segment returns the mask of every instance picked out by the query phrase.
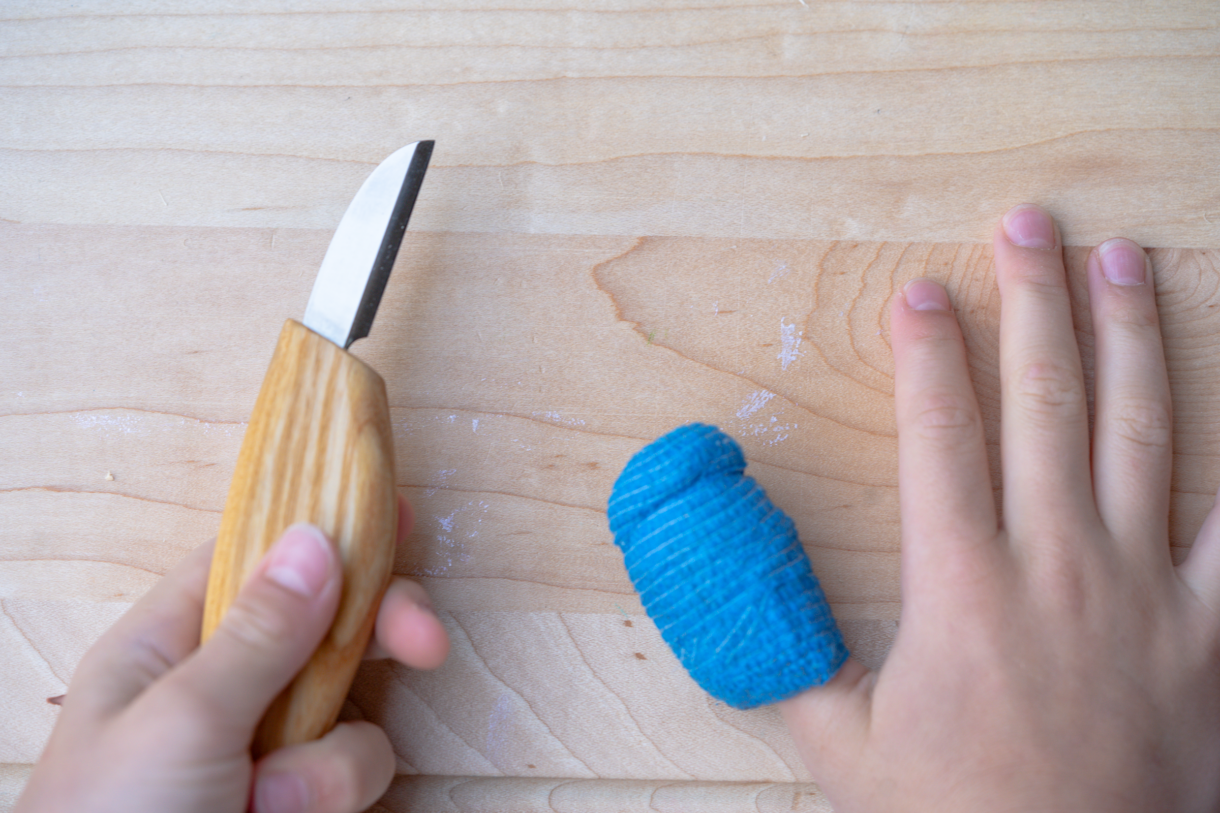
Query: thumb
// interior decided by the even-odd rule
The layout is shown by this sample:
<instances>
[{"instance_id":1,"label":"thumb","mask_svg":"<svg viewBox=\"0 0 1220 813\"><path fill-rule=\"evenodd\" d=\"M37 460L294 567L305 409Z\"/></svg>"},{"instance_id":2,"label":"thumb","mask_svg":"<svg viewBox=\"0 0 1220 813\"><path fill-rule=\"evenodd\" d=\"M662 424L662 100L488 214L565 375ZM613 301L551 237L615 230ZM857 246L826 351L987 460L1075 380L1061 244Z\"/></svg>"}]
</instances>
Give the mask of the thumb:
<instances>
[{"instance_id":1,"label":"thumb","mask_svg":"<svg viewBox=\"0 0 1220 813\"><path fill-rule=\"evenodd\" d=\"M826 778L843 772L843 764L853 762L865 743L868 733L872 691L876 675L853 658L849 658L830 681L823 685L808 690L779 704L781 713L797 746L798 752L815 780L820 783Z\"/></svg>"},{"instance_id":2,"label":"thumb","mask_svg":"<svg viewBox=\"0 0 1220 813\"><path fill-rule=\"evenodd\" d=\"M160 687L167 693L166 704L190 713L201 712L207 724L222 732L235 731L250 735L270 704L308 660L333 621L341 589L341 572L332 543L313 525L299 524L291 526L258 564L209 640L167 677Z\"/></svg>"}]
</instances>

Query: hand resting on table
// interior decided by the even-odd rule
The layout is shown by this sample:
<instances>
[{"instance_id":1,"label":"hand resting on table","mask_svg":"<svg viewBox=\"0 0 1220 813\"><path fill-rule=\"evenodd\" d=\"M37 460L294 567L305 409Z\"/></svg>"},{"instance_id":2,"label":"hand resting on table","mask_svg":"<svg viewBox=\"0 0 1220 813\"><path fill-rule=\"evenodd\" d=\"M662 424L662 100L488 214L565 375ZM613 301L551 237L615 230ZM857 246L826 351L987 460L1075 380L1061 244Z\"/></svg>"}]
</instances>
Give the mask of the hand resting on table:
<instances>
[{"instance_id":1,"label":"hand resting on table","mask_svg":"<svg viewBox=\"0 0 1220 813\"><path fill-rule=\"evenodd\" d=\"M1185 562L1172 566L1168 535L1172 427L1169 390L1150 265L1136 243L1115 238L1094 249L1087 262L1089 300L1096 339L1095 423L1090 444L1086 391L1072 322L1059 234L1048 214L1036 206L1019 206L1006 215L994 234L995 267L1002 303L1000 332L1002 521L997 516L978 406L969 377L961 332L944 288L929 280L912 280L892 303L902 536L902 615L895 645L877 674L850 660L830 683L784 702L781 709L814 777L840 813L876 811L1075 811L1216 811L1220 805L1220 511L1212 510Z\"/></svg>"}]
</instances>

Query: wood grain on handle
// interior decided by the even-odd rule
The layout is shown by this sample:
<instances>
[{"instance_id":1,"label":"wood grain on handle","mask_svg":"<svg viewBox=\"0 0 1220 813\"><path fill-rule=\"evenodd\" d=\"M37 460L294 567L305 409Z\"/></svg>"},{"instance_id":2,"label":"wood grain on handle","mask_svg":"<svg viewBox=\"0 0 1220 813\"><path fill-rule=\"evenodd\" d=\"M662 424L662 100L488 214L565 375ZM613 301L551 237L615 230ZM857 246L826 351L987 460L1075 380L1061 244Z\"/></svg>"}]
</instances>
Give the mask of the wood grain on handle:
<instances>
[{"instance_id":1,"label":"wood grain on handle","mask_svg":"<svg viewBox=\"0 0 1220 813\"><path fill-rule=\"evenodd\" d=\"M247 576L288 526L305 521L319 526L339 547L344 573L342 596L335 622L310 661L272 705L256 733L253 748L255 755L320 737L333 726L371 634L379 603L392 571L397 528L397 505L392 437L384 382L378 374L358 359L293 320L286 321L245 434L221 522L209 580L202 634L205 641L219 624Z\"/></svg>"}]
</instances>

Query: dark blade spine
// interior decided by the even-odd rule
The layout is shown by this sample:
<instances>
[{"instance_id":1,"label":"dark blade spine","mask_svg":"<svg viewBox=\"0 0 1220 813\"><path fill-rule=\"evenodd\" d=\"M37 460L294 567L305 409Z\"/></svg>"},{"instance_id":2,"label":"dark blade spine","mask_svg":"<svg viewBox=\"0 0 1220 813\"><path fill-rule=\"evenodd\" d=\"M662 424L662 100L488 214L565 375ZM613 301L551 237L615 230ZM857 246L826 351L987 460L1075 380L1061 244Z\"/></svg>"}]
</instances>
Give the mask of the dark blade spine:
<instances>
[{"instance_id":1,"label":"dark blade spine","mask_svg":"<svg viewBox=\"0 0 1220 813\"><path fill-rule=\"evenodd\" d=\"M367 282L344 348L348 348L356 340L368 336L399 250L431 157L435 141L428 140L419 142L407 172L372 270Z\"/></svg>"}]
</instances>

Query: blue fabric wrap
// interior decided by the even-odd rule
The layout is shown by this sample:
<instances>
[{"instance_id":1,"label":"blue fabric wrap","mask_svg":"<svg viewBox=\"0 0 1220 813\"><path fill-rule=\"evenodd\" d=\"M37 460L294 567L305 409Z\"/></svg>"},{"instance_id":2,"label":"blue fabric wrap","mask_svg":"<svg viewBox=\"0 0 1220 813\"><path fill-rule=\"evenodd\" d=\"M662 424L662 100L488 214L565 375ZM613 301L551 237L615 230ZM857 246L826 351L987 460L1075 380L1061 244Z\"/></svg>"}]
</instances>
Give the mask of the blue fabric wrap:
<instances>
[{"instance_id":1,"label":"blue fabric wrap","mask_svg":"<svg viewBox=\"0 0 1220 813\"><path fill-rule=\"evenodd\" d=\"M773 505L760 485L743 474L747 464L738 443L714 426L693 424L678 428L642 449L631 459L615 483L608 506L610 526L642 603L672 650L698 685L727 704L744 709L776 702L831 679L849 654L790 518Z\"/></svg>"}]
</instances>

